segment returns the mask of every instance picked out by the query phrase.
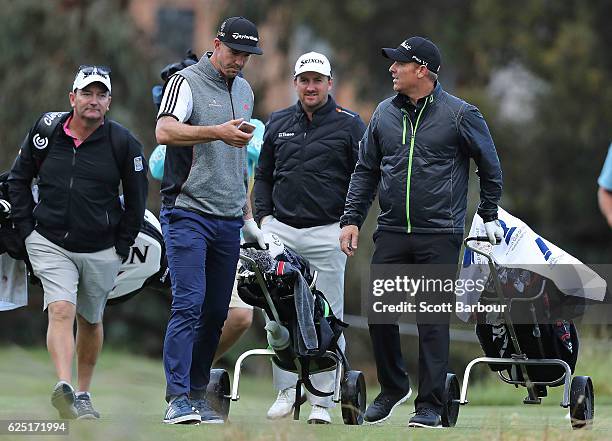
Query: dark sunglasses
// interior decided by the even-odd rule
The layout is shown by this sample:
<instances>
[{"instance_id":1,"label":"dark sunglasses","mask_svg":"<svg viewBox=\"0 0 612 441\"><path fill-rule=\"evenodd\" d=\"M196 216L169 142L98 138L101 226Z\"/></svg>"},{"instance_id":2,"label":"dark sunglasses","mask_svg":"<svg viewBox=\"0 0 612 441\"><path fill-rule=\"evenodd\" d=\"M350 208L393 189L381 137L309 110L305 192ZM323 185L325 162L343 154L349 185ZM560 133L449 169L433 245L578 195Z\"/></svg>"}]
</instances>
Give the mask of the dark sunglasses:
<instances>
[{"instance_id":1,"label":"dark sunglasses","mask_svg":"<svg viewBox=\"0 0 612 441\"><path fill-rule=\"evenodd\" d=\"M83 73L84 77L87 77L95 74L107 78L110 74L112 70L108 67L104 66L90 65L80 65L77 73Z\"/></svg>"}]
</instances>

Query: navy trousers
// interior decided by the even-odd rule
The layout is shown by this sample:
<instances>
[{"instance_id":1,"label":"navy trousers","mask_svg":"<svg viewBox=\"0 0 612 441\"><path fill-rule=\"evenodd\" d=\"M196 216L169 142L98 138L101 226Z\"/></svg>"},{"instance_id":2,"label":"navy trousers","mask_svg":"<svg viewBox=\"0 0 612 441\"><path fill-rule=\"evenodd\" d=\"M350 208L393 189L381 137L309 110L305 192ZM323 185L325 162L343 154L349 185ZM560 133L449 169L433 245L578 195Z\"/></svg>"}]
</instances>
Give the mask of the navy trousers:
<instances>
[{"instance_id":1,"label":"navy trousers","mask_svg":"<svg viewBox=\"0 0 612 441\"><path fill-rule=\"evenodd\" d=\"M170 272L173 296L170 319L166 331L163 353L163 360L167 384L166 391L166 400L179 395L199 395L205 392L214 355L216 351L224 322L227 316L240 248L240 230L243 224L243 219L225 219L208 216L177 208L163 208L160 217Z\"/></svg>"}]
</instances>

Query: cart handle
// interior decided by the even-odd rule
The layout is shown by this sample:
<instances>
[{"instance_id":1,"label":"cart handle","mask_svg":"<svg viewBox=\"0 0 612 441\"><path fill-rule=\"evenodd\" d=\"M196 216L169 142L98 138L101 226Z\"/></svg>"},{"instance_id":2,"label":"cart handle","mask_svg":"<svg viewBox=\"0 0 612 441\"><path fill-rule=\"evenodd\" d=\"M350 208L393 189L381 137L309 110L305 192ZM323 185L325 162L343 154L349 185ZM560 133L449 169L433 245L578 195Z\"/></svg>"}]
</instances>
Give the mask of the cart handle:
<instances>
[{"instance_id":1,"label":"cart handle","mask_svg":"<svg viewBox=\"0 0 612 441\"><path fill-rule=\"evenodd\" d=\"M490 263L494 262L492 255L476 248L470 245L469 242L485 242L490 243L488 236L471 236L473 237L468 237L463 240L465 247L473 252L481 255L485 257ZM497 244L501 244L501 239L498 239Z\"/></svg>"}]
</instances>

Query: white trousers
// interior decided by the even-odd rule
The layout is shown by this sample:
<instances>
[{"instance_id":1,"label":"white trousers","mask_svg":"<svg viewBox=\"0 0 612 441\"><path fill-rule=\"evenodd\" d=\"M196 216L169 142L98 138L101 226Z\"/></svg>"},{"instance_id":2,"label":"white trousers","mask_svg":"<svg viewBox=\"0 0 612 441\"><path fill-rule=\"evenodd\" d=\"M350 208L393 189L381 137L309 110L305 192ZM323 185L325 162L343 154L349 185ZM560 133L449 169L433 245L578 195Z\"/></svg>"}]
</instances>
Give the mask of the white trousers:
<instances>
[{"instance_id":1,"label":"white trousers","mask_svg":"<svg viewBox=\"0 0 612 441\"><path fill-rule=\"evenodd\" d=\"M344 276L346 261L346 255L341 251L338 240L340 232L339 223L307 228L296 229L272 218L262 226L263 233L274 233L289 247L307 259L310 263L311 271L316 270L318 274L316 286L326 297L335 316L342 320L344 307ZM297 379L297 375L283 370L273 364L273 381L276 389L280 390L295 386ZM324 392L329 392L333 391L335 371L318 373L311 376L312 384L318 389ZM333 403L331 397L318 397L307 392L309 402L323 407L331 407ZM339 340L339 347L344 351L346 346L343 334Z\"/></svg>"}]
</instances>

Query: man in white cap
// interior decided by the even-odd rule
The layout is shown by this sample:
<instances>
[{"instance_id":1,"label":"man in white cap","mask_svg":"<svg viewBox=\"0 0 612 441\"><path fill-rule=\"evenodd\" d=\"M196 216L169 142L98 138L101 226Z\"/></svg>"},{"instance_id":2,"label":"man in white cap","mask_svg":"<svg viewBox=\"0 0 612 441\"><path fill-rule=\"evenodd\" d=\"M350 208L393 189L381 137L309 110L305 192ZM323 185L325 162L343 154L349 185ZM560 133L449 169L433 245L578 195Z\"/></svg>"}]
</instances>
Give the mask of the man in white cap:
<instances>
[{"instance_id":1,"label":"man in white cap","mask_svg":"<svg viewBox=\"0 0 612 441\"><path fill-rule=\"evenodd\" d=\"M346 259L337 242L339 223L351 174L354 169L358 154L359 142L365 130L365 125L358 115L337 105L329 93L333 84L330 62L321 53L309 52L299 57L295 65L294 84L298 97L296 104L272 114L267 124L255 179L255 217L265 233L276 233L284 243L309 260L311 267L319 272L317 286L325 295L335 316L343 319L344 275ZM273 365L274 382L279 396L266 415L271 419L281 418L290 414L295 400L297 376ZM308 419L309 423L330 423L331 419L327 409L332 404L330 397L321 398L309 395L312 410ZM334 377L333 371L313 375L313 385L323 391L331 391ZM339 344L344 350L344 340L342 336Z\"/></svg>"},{"instance_id":2,"label":"man in white cap","mask_svg":"<svg viewBox=\"0 0 612 441\"><path fill-rule=\"evenodd\" d=\"M89 391L94 369L103 341L102 317L107 298L112 289L122 261L127 256L142 224L147 194L147 168L141 144L127 129L105 117L111 102L110 69L99 66L80 66L69 95L72 112L52 112L43 114L26 136L8 179L13 221L23 238L34 273L42 282L44 294L44 309L48 310L47 346L59 380L52 393L51 401L61 418L98 419L100 414L93 408ZM78 392L72 386L72 365L75 348L77 356ZM38 201L34 201L31 186L33 177L38 177ZM125 209L121 208L119 197L120 183L123 190ZM75 317L77 324L76 343L73 333Z\"/></svg>"}]
</instances>

